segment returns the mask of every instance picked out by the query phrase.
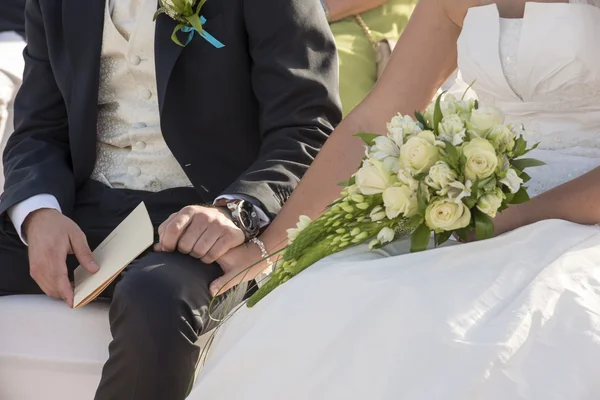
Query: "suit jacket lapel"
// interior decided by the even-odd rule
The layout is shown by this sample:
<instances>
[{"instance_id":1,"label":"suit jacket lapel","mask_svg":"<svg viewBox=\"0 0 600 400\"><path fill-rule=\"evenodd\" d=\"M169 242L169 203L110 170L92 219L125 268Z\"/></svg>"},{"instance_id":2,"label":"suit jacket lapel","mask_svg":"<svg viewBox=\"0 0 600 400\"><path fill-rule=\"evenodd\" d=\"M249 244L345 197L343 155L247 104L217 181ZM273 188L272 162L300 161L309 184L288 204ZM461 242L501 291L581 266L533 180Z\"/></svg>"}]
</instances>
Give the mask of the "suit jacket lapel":
<instances>
[{"instance_id":1,"label":"suit jacket lapel","mask_svg":"<svg viewBox=\"0 0 600 400\"><path fill-rule=\"evenodd\" d=\"M155 35L155 65L159 105L160 111L162 112L167 87L171 74L173 68L183 48L173 42L171 38L173 31L178 23L165 14L160 14L156 20Z\"/></svg>"},{"instance_id":2,"label":"suit jacket lapel","mask_svg":"<svg viewBox=\"0 0 600 400\"><path fill-rule=\"evenodd\" d=\"M96 159L95 151L97 114L97 105L99 82L99 77L105 7L105 0L63 0L63 7L62 14L66 45L70 71L72 78L70 96L67 100L69 112L70 135L73 147L81 150L72 154L74 167L83 169L86 173L81 175L81 179L87 179L95 164L88 161Z\"/></svg>"}]
</instances>

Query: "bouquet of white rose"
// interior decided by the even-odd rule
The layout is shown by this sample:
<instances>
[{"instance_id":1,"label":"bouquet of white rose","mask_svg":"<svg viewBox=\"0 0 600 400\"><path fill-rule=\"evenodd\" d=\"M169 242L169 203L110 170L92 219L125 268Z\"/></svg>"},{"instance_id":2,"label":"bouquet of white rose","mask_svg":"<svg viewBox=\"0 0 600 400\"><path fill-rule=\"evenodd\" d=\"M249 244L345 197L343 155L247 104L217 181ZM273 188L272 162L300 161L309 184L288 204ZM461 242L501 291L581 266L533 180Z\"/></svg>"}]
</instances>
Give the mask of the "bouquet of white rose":
<instances>
[{"instance_id":1,"label":"bouquet of white rose","mask_svg":"<svg viewBox=\"0 0 600 400\"><path fill-rule=\"evenodd\" d=\"M460 99L448 95L439 97L423 113L415 112L416 121L408 116L397 115L388 124L387 136L365 133L357 134L367 145L366 155L359 169L345 185L341 196L315 222L303 215L296 229L289 229L288 244L277 267L269 279L247 302L250 308L275 288L322 258L351 246L368 242L371 250L411 234L411 252L426 250L433 232L435 246L445 243L453 233L464 239L473 230L478 240L493 236L493 218L510 204L520 203L529 199L523 183L530 179L523 169L544 164L534 159L520 158L537 146L528 149L522 125L506 124L503 113L494 106L479 106L477 101Z\"/></svg>"}]
</instances>

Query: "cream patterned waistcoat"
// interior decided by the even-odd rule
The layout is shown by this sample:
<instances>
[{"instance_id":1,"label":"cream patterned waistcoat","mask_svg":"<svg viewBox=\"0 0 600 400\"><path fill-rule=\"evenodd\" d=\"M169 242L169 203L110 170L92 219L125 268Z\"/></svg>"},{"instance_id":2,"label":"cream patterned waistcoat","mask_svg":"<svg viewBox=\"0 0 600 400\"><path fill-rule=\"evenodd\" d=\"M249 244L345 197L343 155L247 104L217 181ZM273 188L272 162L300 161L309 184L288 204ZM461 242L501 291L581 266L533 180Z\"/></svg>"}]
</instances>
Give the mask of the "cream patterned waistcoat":
<instances>
[{"instance_id":1,"label":"cream patterned waistcoat","mask_svg":"<svg viewBox=\"0 0 600 400\"><path fill-rule=\"evenodd\" d=\"M97 159L92 178L115 188L122 188L151 191L155 192L174 187L192 186L182 168L172 154L165 142L161 131L154 59L154 28L153 15L157 7L156 0L112 0L106 2L101 60L98 105L97 144Z\"/></svg>"}]
</instances>

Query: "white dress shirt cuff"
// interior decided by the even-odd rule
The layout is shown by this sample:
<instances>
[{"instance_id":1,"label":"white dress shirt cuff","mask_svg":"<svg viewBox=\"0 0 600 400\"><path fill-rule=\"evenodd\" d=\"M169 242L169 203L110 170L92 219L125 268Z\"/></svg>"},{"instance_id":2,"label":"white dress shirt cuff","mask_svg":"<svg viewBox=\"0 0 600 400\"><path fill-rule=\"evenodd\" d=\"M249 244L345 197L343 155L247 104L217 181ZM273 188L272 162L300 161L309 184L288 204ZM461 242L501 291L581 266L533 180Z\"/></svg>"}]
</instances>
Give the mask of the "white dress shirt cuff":
<instances>
[{"instance_id":1,"label":"white dress shirt cuff","mask_svg":"<svg viewBox=\"0 0 600 400\"><path fill-rule=\"evenodd\" d=\"M8 215L21 239L26 246L27 242L22 231L22 225L29 214L40 209L55 209L62 212L59 202L53 195L47 194L39 194L31 197L19 203L7 210Z\"/></svg>"},{"instance_id":2,"label":"white dress shirt cuff","mask_svg":"<svg viewBox=\"0 0 600 400\"><path fill-rule=\"evenodd\" d=\"M236 199L243 200L247 201L253 204L257 213L259 217L259 222L260 228L267 226L271 221L267 214L258 206L257 201L248 196L240 195L222 195L215 199L213 204L222 199L228 200L232 200Z\"/></svg>"}]
</instances>

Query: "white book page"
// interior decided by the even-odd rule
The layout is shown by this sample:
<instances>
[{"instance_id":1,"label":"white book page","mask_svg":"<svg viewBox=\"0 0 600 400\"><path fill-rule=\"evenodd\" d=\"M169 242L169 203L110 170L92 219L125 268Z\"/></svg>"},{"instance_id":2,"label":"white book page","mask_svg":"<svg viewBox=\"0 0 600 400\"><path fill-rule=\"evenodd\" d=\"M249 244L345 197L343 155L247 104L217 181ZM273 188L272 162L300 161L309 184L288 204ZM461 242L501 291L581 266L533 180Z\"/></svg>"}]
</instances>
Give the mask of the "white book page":
<instances>
[{"instance_id":1,"label":"white book page","mask_svg":"<svg viewBox=\"0 0 600 400\"><path fill-rule=\"evenodd\" d=\"M74 309L83 306L99 295L102 290L120 274L122 270L153 244L154 237L152 224L145 205L141 203L93 252L95 260L99 267L99 272L91 274L80 265L74 272Z\"/></svg>"}]
</instances>

